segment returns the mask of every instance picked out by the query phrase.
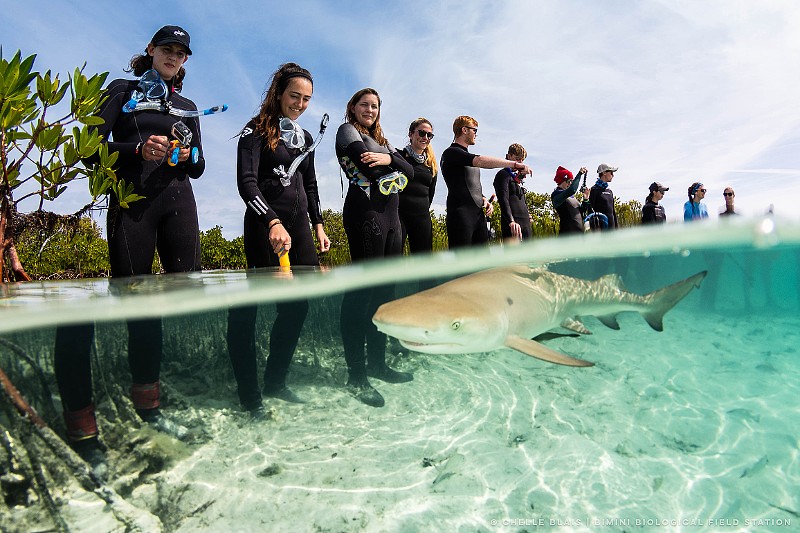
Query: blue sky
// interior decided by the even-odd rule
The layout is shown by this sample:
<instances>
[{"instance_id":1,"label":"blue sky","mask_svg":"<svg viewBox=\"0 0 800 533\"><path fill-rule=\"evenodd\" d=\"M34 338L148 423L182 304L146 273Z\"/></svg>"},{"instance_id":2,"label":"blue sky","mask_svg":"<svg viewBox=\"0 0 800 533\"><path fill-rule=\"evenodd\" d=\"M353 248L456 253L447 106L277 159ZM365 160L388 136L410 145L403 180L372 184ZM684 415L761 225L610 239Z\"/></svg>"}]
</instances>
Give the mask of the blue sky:
<instances>
[{"instance_id":1,"label":"blue sky","mask_svg":"<svg viewBox=\"0 0 800 533\"><path fill-rule=\"evenodd\" d=\"M739 212L760 215L772 204L777 215L800 218L792 190L800 176L800 115L797 96L800 85L800 3L793 1L578 0L463 2L196 1L180 4L144 0L132 3L0 0L4 20L1 41L5 58L20 48L24 54L38 53L36 68L66 74L86 62L88 72L109 71L109 79L129 76L121 70L163 24L178 24L191 34L193 55L188 63L184 91L200 108L227 102L230 111L202 119L206 173L194 184L202 230L219 224L228 238L241 234L244 205L236 192L236 134L256 110L271 73L283 62L294 61L308 68L315 77L313 102L299 121L315 135L323 112L331 115L330 129L316 153L323 208L341 210L343 202L333 142L349 96L364 86L376 87L383 99L382 124L392 144L403 147L409 122L421 115L431 119L436 135L433 145L438 156L452 141L452 120L462 113L477 118L480 130L473 153L503 156L509 144L519 142L527 148L534 175L526 181L530 191L552 192L555 169L561 164L574 172L586 165L593 177L599 162L620 167L611 187L620 198L643 200L654 179L671 188L663 202L671 222L680 219L688 185L699 180L708 187L707 203L712 216L724 207L722 188L733 185ZM83 181L46 209L73 212L89 200ZM440 181L433 209L444 213L446 189ZM490 193L495 171L483 170L484 192ZM32 201L21 210L35 209Z\"/></svg>"}]
</instances>

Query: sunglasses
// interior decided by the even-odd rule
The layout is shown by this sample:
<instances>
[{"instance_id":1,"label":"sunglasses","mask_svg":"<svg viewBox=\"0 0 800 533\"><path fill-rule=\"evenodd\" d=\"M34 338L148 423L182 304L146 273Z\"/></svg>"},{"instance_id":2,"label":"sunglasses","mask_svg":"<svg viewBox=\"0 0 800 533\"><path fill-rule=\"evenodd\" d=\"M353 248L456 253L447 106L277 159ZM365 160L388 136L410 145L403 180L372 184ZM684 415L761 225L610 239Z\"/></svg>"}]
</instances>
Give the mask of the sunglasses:
<instances>
[{"instance_id":1,"label":"sunglasses","mask_svg":"<svg viewBox=\"0 0 800 533\"><path fill-rule=\"evenodd\" d=\"M724 191L723 196L728 197L728 196L733 197L734 195L734 193L730 192L731 193L727 192L725 192Z\"/></svg>"},{"instance_id":2,"label":"sunglasses","mask_svg":"<svg viewBox=\"0 0 800 533\"><path fill-rule=\"evenodd\" d=\"M466 126L464 127L470 130L474 131L475 134L477 134L478 130L478 128Z\"/></svg>"},{"instance_id":3,"label":"sunglasses","mask_svg":"<svg viewBox=\"0 0 800 533\"><path fill-rule=\"evenodd\" d=\"M417 130L416 132L420 138L425 138L426 136L429 140L434 138L434 134L433 132L429 132L422 130Z\"/></svg>"},{"instance_id":4,"label":"sunglasses","mask_svg":"<svg viewBox=\"0 0 800 533\"><path fill-rule=\"evenodd\" d=\"M706 193L707 191L707 189L703 188L698 190L700 191L698 192L701 192Z\"/></svg>"}]
</instances>

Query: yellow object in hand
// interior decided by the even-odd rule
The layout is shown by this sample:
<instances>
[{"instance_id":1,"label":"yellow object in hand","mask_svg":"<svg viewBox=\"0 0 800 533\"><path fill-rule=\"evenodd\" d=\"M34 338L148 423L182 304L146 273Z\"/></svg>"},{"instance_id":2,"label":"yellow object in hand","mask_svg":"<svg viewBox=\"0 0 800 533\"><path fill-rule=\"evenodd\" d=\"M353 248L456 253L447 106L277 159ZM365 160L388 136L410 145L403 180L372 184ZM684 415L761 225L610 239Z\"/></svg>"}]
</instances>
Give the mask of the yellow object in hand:
<instances>
[{"instance_id":1,"label":"yellow object in hand","mask_svg":"<svg viewBox=\"0 0 800 533\"><path fill-rule=\"evenodd\" d=\"M279 263L281 267L285 267L287 268L291 266L289 257L288 252L285 248L284 246L278 254L279 262Z\"/></svg>"}]
</instances>

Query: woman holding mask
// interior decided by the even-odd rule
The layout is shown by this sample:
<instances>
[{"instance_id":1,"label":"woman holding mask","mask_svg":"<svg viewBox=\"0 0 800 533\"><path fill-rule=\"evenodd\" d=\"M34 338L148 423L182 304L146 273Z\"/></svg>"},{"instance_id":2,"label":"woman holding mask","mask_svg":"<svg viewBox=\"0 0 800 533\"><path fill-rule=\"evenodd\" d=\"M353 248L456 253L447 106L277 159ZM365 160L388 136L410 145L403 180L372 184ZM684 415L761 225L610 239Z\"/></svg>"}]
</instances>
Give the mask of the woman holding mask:
<instances>
[{"instance_id":1,"label":"woman holding mask","mask_svg":"<svg viewBox=\"0 0 800 533\"><path fill-rule=\"evenodd\" d=\"M336 140L336 155L349 183L348 190L343 209L343 221L353 262L401 255L402 251L398 193L405 188L413 171L412 167L385 139L380 123L381 102L377 90L366 88L355 93L347 104L346 122L338 128ZM371 320L378 306L393 297L393 286L384 286L353 291L345 294L342 301L340 323L349 376L347 386L350 393L365 404L376 407L384 406L384 398L369 384L368 375L393 384L413 380L411 373L398 372L388 367L385 361L386 336L377 330Z\"/></svg>"}]
</instances>

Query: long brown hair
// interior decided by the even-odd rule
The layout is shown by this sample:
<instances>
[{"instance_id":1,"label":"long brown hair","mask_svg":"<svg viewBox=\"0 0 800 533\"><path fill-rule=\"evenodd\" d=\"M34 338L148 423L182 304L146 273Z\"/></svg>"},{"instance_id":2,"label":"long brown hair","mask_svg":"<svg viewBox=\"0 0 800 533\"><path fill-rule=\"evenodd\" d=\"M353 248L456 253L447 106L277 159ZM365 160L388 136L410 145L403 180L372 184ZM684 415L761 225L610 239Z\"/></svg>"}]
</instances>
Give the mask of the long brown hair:
<instances>
[{"instance_id":1,"label":"long brown hair","mask_svg":"<svg viewBox=\"0 0 800 533\"><path fill-rule=\"evenodd\" d=\"M143 54L134 55L130 60L128 68L123 69L126 72L132 72L135 76L139 77L147 71L153 68L153 57L148 54L146 49ZM185 69L182 65L179 70L173 78L172 82L172 86L175 91L179 92L182 90L182 86L186 73Z\"/></svg>"},{"instance_id":2,"label":"long brown hair","mask_svg":"<svg viewBox=\"0 0 800 533\"><path fill-rule=\"evenodd\" d=\"M379 95L376 90L368 87L360 90L352 96L347 105L345 117L346 121L355 127L360 133L368 135L374 139L380 146L385 146L389 143L384 136L382 129L379 122L380 118L380 107L382 103ZM375 121L372 126L368 129L359 123L351 109L362 97L367 94L375 95L378 100L379 110Z\"/></svg>"},{"instance_id":3,"label":"long brown hair","mask_svg":"<svg viewBox=\"0 0 800 533\"><path fill-rule=\"evenodd\" d=\"M252 119L255 121L256 131L266 138L269 148L274 151L277 147L280 138L279 127L279 121L281 113L280 106L280 98L288 86L290 79L297 77L302 77L310 81L313 89L313 79L309 71L292 62L282 64L273 74L270 84L261 103L259 113Z\"/></svg>"},{"instance_id":4,"label":"long brown hair","mask_svg":"<svg viewBox=\"0 0 800 533\"><path fill-rule=\"evenodd\" d=\"M424 164L430 168L433 176L436 176L438 172L438 168L434 152L430 142L429 142L425 149L426 160ZM412 122L409 127L409 135L413 135L416 129L422 124L427 124L433 129L431 122L424 117L420 117Z\"/></svg>"}]
</instances>

